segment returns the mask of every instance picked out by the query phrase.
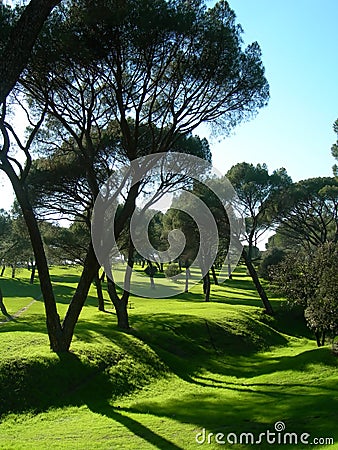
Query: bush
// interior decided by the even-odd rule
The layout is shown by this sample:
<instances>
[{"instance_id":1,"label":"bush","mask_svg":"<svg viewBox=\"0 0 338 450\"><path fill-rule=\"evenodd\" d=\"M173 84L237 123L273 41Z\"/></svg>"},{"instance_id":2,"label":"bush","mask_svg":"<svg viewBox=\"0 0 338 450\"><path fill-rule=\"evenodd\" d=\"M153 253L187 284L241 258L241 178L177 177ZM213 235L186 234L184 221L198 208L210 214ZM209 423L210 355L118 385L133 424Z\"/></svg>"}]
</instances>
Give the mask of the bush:
<instances>
[{"instance_id":1,"label":"bush","mask_svg":"<svg viewBox=\"0 0 338 450\"><path fill-rule=\"evenodd\" d=\"M271 279L271 275L270 277L269 271L271 267L278 264L282 261L285 256L285 252L281 249L277 248L272 248L272 250L267 251L263 256L263 258L259 266L258 271L258 275L263 278L270 281Z\"/></svg>"},{"instance_id":2,"label":"bush","mask_svg":"<svg viewBox=\"0 0 338 450\"><path fill-rule=\"evenodd\" d=\"M327 335L336 336L338 332L338 279L337 275L338 259L338 244L330 242L314 249L309 253L299 253L290 255L271 271L273 282L278 288L279 292L283 294L291 303L301 305L304 310L304 315L308 326L315 334L318 346L324 345L325 339Z\"/></svg>"},{"instance_id":3,"label":"bush","mask_svg":"<svg viewBox=\"0 0 338 450\"><path fill-rule=\"evenodd\" d=\"M181 273L181 269L180 269L178 264L174 263L170 263L164 271L165 275L167 278L171 278L180 274Z\"/></svg>"}]
</instances>

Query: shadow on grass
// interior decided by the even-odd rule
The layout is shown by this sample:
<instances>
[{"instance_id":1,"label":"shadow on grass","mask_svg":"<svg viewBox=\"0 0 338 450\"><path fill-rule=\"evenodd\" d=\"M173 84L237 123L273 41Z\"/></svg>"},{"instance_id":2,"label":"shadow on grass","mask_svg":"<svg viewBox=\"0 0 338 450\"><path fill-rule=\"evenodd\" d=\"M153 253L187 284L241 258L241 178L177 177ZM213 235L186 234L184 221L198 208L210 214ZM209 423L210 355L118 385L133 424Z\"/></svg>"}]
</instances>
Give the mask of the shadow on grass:
<instances>
[{"instance_id":1,"label":"shadow on grass","mask_svg":"<svg viewBox=\"0 0 338 450\"><path fill-rule=\"evenodd\" d=\"M165 374L165 367L152 352L143 348L143 344L131 335L119 333L119 346L112 346L98 349L97 346L82 347L77 350L78 355L71 352L66 354L53 354L29 358L10 358L0 363L0 417L9 413L18 413L29 411L35 414L46 411L50 408L61 408L69 406L80 407L86 405L93 413L102 414L120 423L133 433L157 448L162 449L182 450L181 448L137 421L118 412L109 405L109 401L123 395L130 393L155 379L155 375L160 376Z\"/></svg>"},{"instance_id":2,"label":"shadow on grass","mask_svg":"<svg viewBox=\"0 0 338 450\"><path fill-rule=\"evenodd\" d=\"M160 449L181 449L177 445L127 415L131 413L150 414L160 418L169 418L219 432L265 432L267 425L267 416L273 422L288 417L288 430L328 433L336 428L338 405L337 387L334 383L326 386L294 382L286 383L283 390L278 383L260 382L251 378L289 370L305 374L314 365L324 364L329 367L337 367L337 362L327 348L310 350L294 356L277 357L256 353L266 341L275 345L285 345L285 338L267 326L254 320L243 323L248 331L247 337L241 327L234 330L231 324L206 321L195 316L172 314L157 314L150 317L133 315L133 330L129 333L122 333L109 321L103 322L99 315L97 321L80 321L76 328L76 336L87 343L85 347L74 347L76 353L40 357L28 361L24 358L9 360L1 365L0 378L1 387L0 404L1 412L44 411L51 407L80 406L87 405L91 411L104 415L120 423L133 433ZM156 378L164 377L169 373L173 373L187 383L187 391L176 398L172 396L164 402L158 402L154 399L142 401L130 408L113 408L109 402L142 387ZM99 336L108 337L114 344L106 348L95 345ZM30 325L34 331L44 332L44 323ZM15 323L17 331L26 331L29 324ZM263 341L252 340L254 331ZM228 377L244 378L239 383ZM311 430L305 428L311 419ZM271 417L267 411L270 407L273 412ZM193 385L199 388L192 392ZM228 378L223 381L217 377Z\"/></svg>"},{"instance_id":3,"label":"shadow on grass","mask_svg":"<svg viewBox=\"0 0 338 450\"><path fill-rule=\"evenodd\" d=\"M37 297L41 294L39 283L36 283L32 285L28 282L30 281L25 279L21 280L20 279L4 278L0 278L0 285L3 293L4 299L11 297Z\"/></svg>"},{"instance_id":4,"label":"shadow on grass","mask_svg":"<svg viewBox=\"0 0 338 450\"><path fill-rule=\"evenodd\" d=\"M113 407L108 404L96 404L86 404L93 412L103 415L112 419L124 426L135 435L141 438L161 450L183 450L183 448L176 445L172 442L156 433L145 426L139 422L128 416L120 412L124 409L117 409Z\"/></svg>"}]
</instances>

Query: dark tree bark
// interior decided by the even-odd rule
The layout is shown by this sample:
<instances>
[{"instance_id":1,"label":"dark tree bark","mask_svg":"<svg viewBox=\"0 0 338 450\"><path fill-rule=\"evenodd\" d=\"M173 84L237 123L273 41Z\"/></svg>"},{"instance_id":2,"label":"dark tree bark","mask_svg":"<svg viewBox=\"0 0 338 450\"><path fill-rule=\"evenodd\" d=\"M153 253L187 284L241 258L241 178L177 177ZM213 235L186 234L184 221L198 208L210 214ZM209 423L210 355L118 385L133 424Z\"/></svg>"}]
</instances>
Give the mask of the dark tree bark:
<instances>
[{"instance_id":1,"label":"dark tree bark","mask_svg":"<svg viewBox=\"0 0 338 450\"><path fill-rule=\"evenodd\" d=\"M86 258L84 264L83 270L76 290L68 309L62 325L65 343L68 351L72 340L75 327L84 304L87 297L90 286L94 278L100 267L93 248L92 243L90 243Z\"/></svg>"},{"instance_id":2,"label":"dark tree bark","mask_svg":"<svg viewBox=\"0 0 338 450\"><path fill-rule=\"evenodd\" d=\"M326 333L324 329L322 332L322 336L321 345L324 346L325 344Z\"/></svg>"},{"instance_id":3,"label":"dark tree bark","mask_svg":"<svg viewBox=\"0 0 338 450\"><path fill-rule=\"evenodd\" d=\"M108 293L111 300L115 308L119 328L126 330L130 329L128 312L127 307L128 307L130 284L132 271L134 263L134 246L131 239L129 239L128 256L128 264L126 268L125 276L124 281L124 289L121 297L118 295L115 284L113 279L107 276L107 283Z\"/></svg>"},{"instance_id":4,"label":"dark tree bark","mask_svg":"<svg viewBox=\"0 0 338 450\"><path fill-rule=\"evenodd\" d=\"M213 266L212 264L211 269L213 280L215 285L219 285L217 276L216 274L214 264Z\"/></svg>"},{"instance_id":5,"label":"dark tree bark","mask_svg":"<svg viewBox=\"0 0 338 450\"><path fill-rule=\"evenodd\" d=\"M189 291L189 285L190 271L189 267L186 267L185 274L185 292L188 293Z\"/></svg>"},{"instance_id":6,"label":"dark tree bark","mask_svg":"<svg viewBox=\"0 0 338 450\"><path fill-rule=\"evenodd\" d=\"M250 258L244 247L242 253L247 268L250 275L252 279L258 293L262 301L265 308L267 314L272 315L274 315L273 309L264 289L260 282L259 278Z\"/></svg>"},{"instance_id":7,"label":"dark tree bark","mask_svg":"<svg viewBox=\"0 0 338 450\"><path fill-rule=\"evenodd\" d=\"M6 265L3 265L0 276L3 277L6 267Z\"/></svg>"},{"instance_id":8,"label":"dark tree bark","mask_svg":"<svg viewBox=\"0 0 338 450\"><path fill-rule=\"evenodd\" d=\"M9 313L7 311L3 301L3 295L0 287L0 309L3 315L7 316L5 317L10 317Z\"/></svg>"},{"instance_id":9,"label":"dark tree bark","mask_svg":"<svg viewBox=\"0 0 338 450\"><path fill-rule=\"evenodd\" d=\"M205 296L205 302L210 302L210 276L209 271L208 271L203 278L203 292Z\"/></svg>"},{"instance_id":10,"label":"dark tree bark","mask_svg":"<svg viewBox=\"0 0 338 450\"><path fill-rule=\"evenodd\" d=\"M129 292L125 290L120 298L118 295L114 281L107 276L107 282L108 292L111 300L115 308L116 313L117 317L117 323L119 328L126 330L130 329L128 313L127 309L129 297Z\"/></svg>"},{"instance_id":11,"label":"dark tree bark","mask_svg":"<svg viewBox=\"0 0 338 450\"><path fill-rule=\"evenodd\" d=\"M157 270L153 265L151 261L149 260L147 261L148 265L146 269L145 268L145 272L149 277L150 282L150 286L152 289L156 289L155 288L154 276Z\"/></svg>"},{"instance_id":12,"label":"dark tree bark","mask_svg":"<svg viewBox=\"0 0 338 450\"><path fill-rule=\"evenodd\" d=\"M30 284L33 284L34 283L36 268L36 264L34 263L33 265L32 263L31 270Z\"/></svg>"},{"instance_id":13,"label":"dark tree bark","mask_svg":"<svg viewBox=\"0 0 338 450\"><path fill-rule=\"evenodd\" d=\"M26 66L31 54L33 47L45 21L54 7L62 1L60 0L31 0L14 26L7 44L1 56L0 71L0 104L3 104L5 100L15 85L21 73Z\"/></svg>"},{"instance_id":14,"label":"dark tree bark","mask_svg":"<svg viewBox=\"0 0 338 450\"><path fill-rule=\"evenodd\" d=\"M229 279L232 279L233 278L232 275L230 260L229 257L229 253L227 256L227 263L228 275Z\"/></svg>"},{"instance_id":15,"label":"dark tree bark","mask_svg":"<svg viewBox=\"0 0 338 450\"><path fill-rule=\"evenodd\" d=\"M97 273L95 276L95 282L97 294L98 303L98 307L99 311L105 311L103 294L102 289L101 279L99 275L99 271L97 271Z\"/></svg>"},{"instance_id":16,"label":"dark tree bark","mask_svg":"<svg viewBox=\"0 0 338 450\"><path fill-rule=\"evenodd\" d=\"M16 264L15 262L12 264L11 265L12 270L11 274L11 278L13 279L15 278L16 270Z\"/></svg>"},{"instance_id":17,"label":"dark tree bark","mask_svg":"<svg viewBox=\"0 0 338 450\"><path fill-rule=\"evenodd\" d=\"M16 197L21 208L30 237L37 267L39 272L41 289L44 300L46 315L47 328L50 342L51 349L56 352L68 351L68 349L63 338L63 334L59 316L57 312L55 299L51 282L45 253L40 231L26 191L24 187L18 178L14 170L6 159L2 159L2 166L12 184Z\"/></svg>"},{"instance_id":18,"label":"dark tree bark","mask_svg":"<svg viewBox=\"0 0 338 450\"><path fill-rule=\"evenodd\" d=\"M320 332L319 331L315 331L315 334L314 332L316 339L317 347L321 347L321 346Z\"/></svg>"}]
</instances>

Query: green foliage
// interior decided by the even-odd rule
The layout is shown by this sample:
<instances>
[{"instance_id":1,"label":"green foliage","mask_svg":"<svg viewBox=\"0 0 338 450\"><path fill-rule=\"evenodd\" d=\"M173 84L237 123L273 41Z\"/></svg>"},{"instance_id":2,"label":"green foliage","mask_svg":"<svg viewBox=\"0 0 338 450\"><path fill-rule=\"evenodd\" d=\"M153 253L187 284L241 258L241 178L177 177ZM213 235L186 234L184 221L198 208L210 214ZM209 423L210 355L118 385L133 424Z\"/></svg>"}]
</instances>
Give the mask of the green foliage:
<instances>
[{"instance_id":1,"label":"green foliage","mask_svg":"<svg viewBox=\"0 0 338 450\"><path fill-rule=\"evenodd\" d=\"M258 268L258 275L263 278L267 280L270 280L270 275L269 273L271 266L274 266L278 264L282 261L285 256L285 251L279 248L275 247L271 249L264 253L261 261Z\"/></svg>"},{"instance_id":2,"label":"green foliage","mask_svg":"<svg viewBox=\"0 0 338 450\"><path fill-rule=\"evenodd\" d=\"M331 150L332 155L338 162L338 139L337 142L332 145ZM333 127L334 132L337 134L338 137L338 119L334 122ZM336 177L338 176L338 166L335 164L333 167L333 172Z\"/></svg>"},{"instance_id":3,"label":"green foliage","mask_svg":"<svg viewBox=\"0 0 338 450\"><path fill-rule=\"evenodd\" d=\"M234 187L238 197L239 205L236 206L241 208L246 219L246 237L249 247L249 258L251 254L252 245L256 245L257 239L261 233L274 223L276 216L274 210L276 205L280 200L280 194L292 183L291 179L287 174L285 168L277 169L270 175L266 164L257 164L256 166L244 162L237 164L230 168L226 175Z\"/></svg>"},{"instance_id":4,"label":"green foliage","mask_svg":"<svg viewBox=\"0 0 338 450\"><path fill-rule=\"evenodd\" d=\"M176 263L170 263L172 264L168 264L166 268L164 269L164 273L166 277L171 278L181 273L181 270L178 264Z\"/></svg>"},{"instance_id":5,"label":"green foliage","mask_svg":"<svg viewBox=\"0 0 338 450\"><path fill-rule=\"evenodd\" d=\"M304 314L309 328L315 332L318 345L324 345L326 334L330 334L333 338L338 332L338 279L337 275L338 259L338 245L332 242L321 245L310 253L299 252L298 254L289 255L284 261L271 269L271 275L280 292L287 297L291 303L301 305L304 309Z\"/></svg>"},{"instance_id":6,"label":"green foliage","mask_svg":"<svg viewBox=\"0 0 338 450\"><path fill-rule=\"evenodd\" d=\"M157 268L152 264L148 264L146 268L145 267L144 272L147 276L152 277L157 273Z\"/></svg>"},{"instance_id":7,"label":"green foliage","mask_svg":"<svg viewBox=\"0 0 338 450\"><path fill-rule=\"evenodd\" d=\"M328 177L318 177L300 181L292 185L285 189L278 205L278 216L281 222L276 232L284 235L289 243L297 246L301 246L307 250L314 246L317 246L329 241L336 240L338 219L338 183L337 179Z\"/></svg>"}]
</instances>

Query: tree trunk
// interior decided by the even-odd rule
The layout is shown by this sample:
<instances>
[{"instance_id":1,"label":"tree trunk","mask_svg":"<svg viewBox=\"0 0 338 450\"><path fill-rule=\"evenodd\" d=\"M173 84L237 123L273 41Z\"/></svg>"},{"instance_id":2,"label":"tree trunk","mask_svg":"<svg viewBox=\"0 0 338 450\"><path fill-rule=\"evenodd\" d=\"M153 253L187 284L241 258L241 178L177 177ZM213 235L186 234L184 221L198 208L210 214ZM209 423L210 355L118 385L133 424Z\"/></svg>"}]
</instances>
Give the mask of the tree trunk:
<instances>
[{"instance_id":1,"label":"tree trunk","mask_svg":"<svg viewBox=\"0 0 338 450\"><path fill-rule=\"evenodd\" d=\"M16 195L17 200L22 210L23 215L29 234L39 275L41 291L43 296L46 315L46 323L51 349L56 352L68 351L69 346L65 342L59 316L57 312L56 304L52 286L46 257L40 231L26 191L24 187L21 183L12 167L6 159L2 159L2 167L9 178L11 182Z\"/></svg>"},{"instance_id":2,"label":"tree trunk","mask_svg":"<svg viewBox=\"0 0 338 450\"><path fill-rule=\"evenodd\" d=\"M128 306L130 285L131 278L134 261L134 246L131 239L129 239L128 256L127 264L124 281L124 289L123 293L120 298L117 292L115 284L113 279L110 279L107 275L107 285L109 296L115 308L119 328L126 330L130 329L128 313L127 306Z\"/></svg>"},{"instance_id":3,"label":"tree trunk","mask_svg":"<svg viewBox=\"0 0 338 450\"><path fill-rule=\"evenodd\" d=\"M10 317L10 315L7 311L3 301L3 295L0 287L0 309L3 315L7 316L5 317Z\"/></svg>"},{"instance_id":4,"label":"tree trunk","mask_svg":"<svg viewBox=\"0 0 338 450\"><path fill-rule=\"evenodd\" d=\"M99 311L105 311L104 304L104 300L103 296L101 280L99 275L99 271L97 271L97 273L95 277L95 282L97 294L98 303L98 307Z\"/></svg>"},{"instance_id":5,"label":"tree trunk","mask_svg":"<svg viewBox=\"0 0 338 450\"><path fill-rule=\"evenodd\" d=\"M34 283L36 268L36 264L33 264L31 267L31 271L30 284L33 284Z\"/></svg>"},{"instance_id":6,"label":"tree trunk","mask_svg":"<svg viewBox=\"0 0 338 450\"><path fill-rule=\"evenodd\" d=\"M210 276L209 271L208 271L203 278L203 291L205 295L205 302L209 302L210 300Z\"/></svg>"},{"instance_id":7,"label":"tree trunk","mask_svg":"<svg viewBox=\"0 0 338 450\"><path fill-rule=\"evenodd\" d=\"M105 273L104 270L100 278L101 283L103 283L105 280Z\"/></svg>"},{"instance_id":8,"label":"tree trunk","mask_svg":"<svg viewBox=\"0 0 338 450\"><path fill-rule=\"evenodd\" d=\"M107 277L107 285L109 296L115 308L116 313L117 317L118 327L122 329L126 330L130 329L128 313L127 306L128 306L129 292L124 290L122 297L120 298L116 290L115 284L113 280Z\"/></svg>"},{"instance_id":9,"label":"tree trunk","mask_svg":"<svg viewBox=\"0 0 338 450\"><path fill-rule=\"evenodd\" d=\"M324 346L325 344L326 333L324 329L322 332L322 336L321 345Z\"/></svg>"},{"instance_id":10,"label":"tree trunk","mask_svg":"<svg viewBox=\"0 0 338 450\"><path fill-rule=\"evenodd\" d=\"M188 293L189 291L189 285L190 271L189 267L186 267L185 276L185 292Z\"/></svg>"},{"instance_id":11,"label":"tree trunk","mask_svg":"<svg viewBox=\"0 0 338 450\"><path fill-rule=\"evenodd\" d=\"M6 265L3 265L0 276L3 277L6 267Z\"/></svg>"},{"instance_id":12,"label":"tree trunk","mask_svg":"<svg viewBox=\"0 0 338 450\"><path fill-rule=\"evenodd\" d=\"M16 83L21 73L25 67L31 55L32 49L44 23L51 11L61 0L31 0L23 12L13 28L9 39L5 48L2 53L2 61L6 63L0 65L0 104L2 104Z\"/></svg>"},{"instance_id":13,"label":"tree trunk","mask_svg":"<svg viewBox=\"0 0 338 450\"><path fill-rule=\"evenodd\" d=\"M11 265L12 270L11 277L13 279L15 278L16 270L16 262L12 264Z\"/></svg>"},{"instance_id":14,"label":"tree trunk","mask_svg":"<svg viewBox=\"0 0 338 450\"><path fill-rule=\"evenodd\" d=\"M215 268L213 264L211 267L212 277L213 275L213 280L215 285L219 285L217 277L215 270Z\"/></svg>"},{"instance_id":15,"label":"tree trunk","mask_svg":"<svg viewBox=\"0 0 338 450\"><path fill-rule=\"evenodd\" d=\"M232 274L230 261L229 254L227 254L227 261L228 277L230 279L232 279Z\"/></svg>"},{"instance_id":16,"label":"tree trunk","mask_svg":"<svg viewBox=\"0 0 338 450\"><path fill-rule=\"evenodd\" d=\"M315 334L314 332L316 339L317 347L321 347L321 346L320 332L319 331L315 331Z\"/></svg>"},{"instance_id":17,"label":"tree trunk","mask_svg":"<svg viewBox=\"0 0 338 450\"><path fill-rule=\"evenodd\" d=\"M267 314L272 315L274 315L274 313L270 302L263 287L260 282L259 278L246 250L243 248L242 254L247 268L250 275L252 279L258 293L262 301L265 308Z\"/></svg>"},{"instance_id":18,"label":"tree trunk","mask_svg":"<svg viewBox=\"0 0 338 450\"><path fill-rule=\"evenodd\" d=\"M88 292L92 282L100 267L93 248L92 243L90 243L84 264L82 273L74 295L69 306L65 317L62 326L64 333L65 344L70 347L71 342L76 324L88 294Z\"/></svg>"}]
</instances>

